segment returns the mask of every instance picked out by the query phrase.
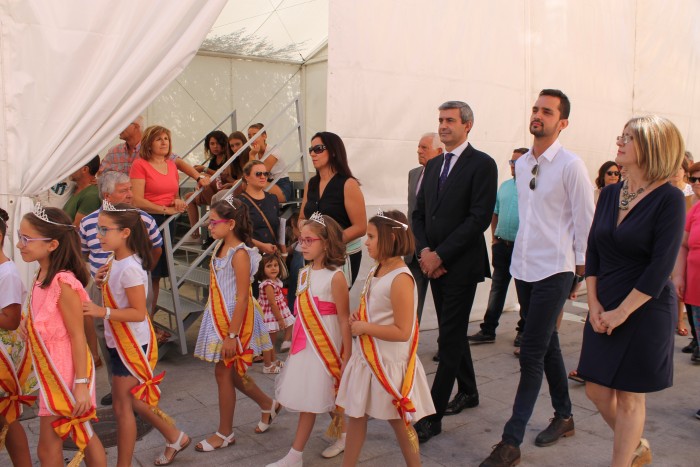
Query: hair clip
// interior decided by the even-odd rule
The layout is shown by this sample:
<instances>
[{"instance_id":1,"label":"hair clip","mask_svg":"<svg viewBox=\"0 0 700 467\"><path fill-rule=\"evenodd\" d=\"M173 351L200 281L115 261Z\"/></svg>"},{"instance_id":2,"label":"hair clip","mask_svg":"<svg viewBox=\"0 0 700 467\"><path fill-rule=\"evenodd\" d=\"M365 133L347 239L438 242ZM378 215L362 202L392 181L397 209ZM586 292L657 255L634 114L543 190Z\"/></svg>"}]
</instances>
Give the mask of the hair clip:
<instances>
[{"instance_id":1,"label":"hair clip","mask_svg":"<svg viewBox=\"0 0 700 467\"><path fill-rule=\"evenodd\" d=\"M315 222L316 222L326 227L326 224L322 214L318 211L316 211L310 216L309 220Z\"/></svg>"},{"instance_id":2,"label":"hair clip","mask_svg":"<svg viewBox=\"0 0 700 467\"><path fill-rule=\"evenodd\" d=\"M71 224L66 224L55 222L49 219L44 209L38 201L34 206L33 210L33 214L41 220L48 223L59 226L74 228L75 226Z\"/></svg>"},{"instance_id":3,"label":"hair clip","mask_svg":"<svg viewBox=\"0 0 700 467\"><path fill-rule=\"evenodd\" d=\"M232 193L227 196L224 199L234 210L238 208L236 206L234 203L235 199L236 199L233 193Z\"/></svg>"},{"instance_id":4,"label":"hair clip","mask_svg":"<svg viewBox=\"0 0 700 467\"><path fill-rule=\"evenodd\" d=\"M140 209L136 208L130 208L118 209L110 202L106 200L103 200L102 205L102 210L104 211L117 212L124 212L137 211Z\"/></svg>"},{"instance_id":5,"label":"hair clip","mask_svg":"<svg viewBox=\"0 0 700 467\"><path fill-rule=\"evenodd\" d=\"M391 228L401 228L404 230L408 230L408 225L397 220L386 216L381 208L379 208L376 214L376 217L380 217L381 218L386 219L399 225L395 226Z\"/></svg>"}]
</instances>

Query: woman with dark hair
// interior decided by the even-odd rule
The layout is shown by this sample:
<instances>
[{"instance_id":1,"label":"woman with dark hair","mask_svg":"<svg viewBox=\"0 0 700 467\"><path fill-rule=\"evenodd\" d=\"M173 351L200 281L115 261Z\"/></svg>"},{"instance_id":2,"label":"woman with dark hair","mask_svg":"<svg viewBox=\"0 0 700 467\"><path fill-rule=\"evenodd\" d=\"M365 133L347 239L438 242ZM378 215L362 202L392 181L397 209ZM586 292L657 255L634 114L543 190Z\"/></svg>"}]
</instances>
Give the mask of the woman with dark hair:
<instances>
[{"instance_id":1,"label":"woman with dark hair","mask_svg":"<svg viewBox=\"0 0 700 467\"><path fill-rule=\"evenodd\" d=\"M279 156L268 151L267 138L267 134L264 130L262 133L251 145L250 158L262 160L265 154L269 152L269 155L263 161L270 173L268 181L270 182L279 176L275 184L268 191L276 196L281 204L291 199L292 191L292 186L289 177L285 175L284 164L279 161ZM262 123L254 123L248 127L248 138L251 139L265 127Z\"/></svg>"},{"instance_id":2,"label":"woman with dark hair","mask_svg":"<svg viewBox=\"0 0 700 467\"><path fill-rule=\"evenodd\" d=\"M620 168L614 161L607 161L601 165L598 172L598 176L595 180L596 185L596 189L594 192L594 202L597 203L601 191L605 186L617 183L619 182L621 177Z\"/></svg>"},{"instance_id":3,"label":"woman with dark hair","mask_svg":"<svg viewBox=\"0 0 700 467\"><path fill-rule=\"evenodd\" d=\"M338 135L330 132L318 132L312 138L309 152L317 174L310 179L305 188L301 208L300 221L308 218L317 211L334 219L343 230L343 241L346 245L347 261L344 269L350 288L358 276L362 254L361 249L362 244L361 239L366 234L367 224L364 198L358 181L353 175L348 165L346 149L342 140Z\"/></svg>"},{"instance_id":4,"label":"woman with dark hair","mask_svg":"<svg viewBox=\"0 0 700 467\"><path fill-rule=\"evenodd\" d=\"M237 180L243 178L243 169L250 159L251 148L248 147L237 157L230 167L233 178ZM235 131L229 135L229 143L231 151L234 155L246 144L248 140L244 134L240 131Z\"/></svg>"}]
</instances>

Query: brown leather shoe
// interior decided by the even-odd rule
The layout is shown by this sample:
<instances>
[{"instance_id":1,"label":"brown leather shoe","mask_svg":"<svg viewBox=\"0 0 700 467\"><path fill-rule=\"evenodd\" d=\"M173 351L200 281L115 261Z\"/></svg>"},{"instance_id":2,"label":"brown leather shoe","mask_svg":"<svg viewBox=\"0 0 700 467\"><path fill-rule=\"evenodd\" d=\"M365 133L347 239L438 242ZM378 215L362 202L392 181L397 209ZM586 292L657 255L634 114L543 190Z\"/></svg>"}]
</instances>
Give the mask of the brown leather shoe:
<instances>
[{"instance_id":1,"label":"brown leather shoe","mask_svg":"<svg viewBox=\"0 0 700 467\"><path fill-rule=\"evenodd\" d=\"M489 457L482 462L478 467L512 467L519 464L521 457L519 447L500 442L492 448L493 450Z\"/></svg>"},{"instance_id":2,"label":"brown leather shoe","mask_svg":"<svg viewBox=\"0 0 700 467\"><path fill-rule=\"evenodd\" d=\"M573 416L566 419L556 416L550 419L550 424L546 429L539 433L535 440L535 444L540 447L546 447L555 444L560 438L573 436L575 433Z\"/></svg>"}]
</instances>

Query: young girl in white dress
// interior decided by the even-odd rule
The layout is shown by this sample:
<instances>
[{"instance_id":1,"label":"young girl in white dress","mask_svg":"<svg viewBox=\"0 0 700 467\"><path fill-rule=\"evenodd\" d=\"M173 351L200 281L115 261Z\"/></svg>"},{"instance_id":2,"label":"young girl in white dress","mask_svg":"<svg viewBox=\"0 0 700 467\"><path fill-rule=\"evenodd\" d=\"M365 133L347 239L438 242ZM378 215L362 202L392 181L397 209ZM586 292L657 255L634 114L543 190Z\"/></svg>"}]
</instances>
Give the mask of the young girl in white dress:
<instances>
[{"instance_id":1,"label":"young girl in white dress","mask_svg":"<svg viewBox=\"0 0 700 467\"><path fill-rule=\"evenodd\" d=\"M344 466L356 466L366 434L368 417L388 421L395 433L407 466L421 465L417 436L410 422L435 413L430 391L424 370L417 356L418 336L414 280L402 257L414 251L414 242L404 214L398 211L390 211L385 214L380 212L369 220L366 243L368 254L378 262L371 270L362 293L360 309L350 317L351 333L355 336L352 356L344 371L336 402L349 418L348 433L343 461ZM394 404L395 399L401 402L398 409Z\"/></svg>"},{"instance_id":2,"label":"young girl in white dress","mask_svg":"<svg viewBox=\"0 0 700 467\"><path fill-rule=\"evenodd\" d=\"M297 316L292 335L292 345L288 359L276 382L276 397L287 409L300 412L296 434L292 447L286 456L267 467L301 467L303 450L312 432L317 414L332 413L333 419L332 425L339 440L324 452L324 457L331 457L340 453L344 447L344 434L340 433L342 425L342 414L336 411L335 399L343 368L350 357L352 348L349 321L349 295L347 282L341 268L345 261L345 249L340 228L330 217L316 213L303 224L299 240L304 258L312 263L300 270L295 307Z\"/></svg>"},{"instance_id":3,"label":"young girl in white dress","mask_svg":"<svg viewBox=\"0 0 700 467\"><path fill-rule=\"evenodd\" d=\"M216 432L196 445L195 449L200 452L207 452L227 447L235 443L233 420L236 403L236 389L240 390L262 407L263 418L255 429L255 433L262 433L268 430L271 422L281 409L281 405L265 394L245 372L257 350L267 350L260 345L271 346L269 336L265 330L261 313L256 310L257 304L250 293L250 285L260 260L258 250L247 245L253 237L247 207L232 195L212 205L208 225L211 236L218 241L213 254L210 269L210 298L203 316L194 356L205 361L214 362L219 402L219 424Z\"/></svg>"}]
</instances>

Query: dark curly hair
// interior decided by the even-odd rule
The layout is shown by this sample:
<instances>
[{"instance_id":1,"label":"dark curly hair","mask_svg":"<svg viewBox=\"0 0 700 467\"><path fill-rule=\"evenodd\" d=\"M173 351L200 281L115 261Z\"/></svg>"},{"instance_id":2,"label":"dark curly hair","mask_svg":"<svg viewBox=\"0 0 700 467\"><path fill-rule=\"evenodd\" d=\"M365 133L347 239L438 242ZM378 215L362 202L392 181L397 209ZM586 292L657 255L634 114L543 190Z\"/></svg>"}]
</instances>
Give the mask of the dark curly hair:
<instances>
[{"instance_id":1,"label":"dark curly hair","mask_svg":"<svg viewBox=\"0 0 700 467\"><path fill-rule=\"evenodd\" d=\"M605 185L605 176L610 167L614 166L619 168L618 164L613 161L608 161L603 163L599 169L598 176L595 181L596 185L598 189L602 189Z\"/></svg>"}]
</instances>

